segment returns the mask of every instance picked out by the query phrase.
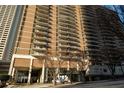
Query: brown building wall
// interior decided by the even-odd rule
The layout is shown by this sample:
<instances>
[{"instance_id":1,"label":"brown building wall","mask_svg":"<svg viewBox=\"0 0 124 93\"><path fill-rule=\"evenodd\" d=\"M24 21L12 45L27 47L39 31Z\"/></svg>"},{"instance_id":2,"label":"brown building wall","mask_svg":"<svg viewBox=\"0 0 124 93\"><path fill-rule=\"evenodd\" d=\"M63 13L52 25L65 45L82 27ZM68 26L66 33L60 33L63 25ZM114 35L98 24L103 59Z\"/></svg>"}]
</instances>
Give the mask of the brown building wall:
<instances>
[{"instance_id":1,"label":"brown building wall","mask_svg":"<svg viewBox=\"0 0 124 93\"><path fill-rule=\"evenodd\" d=\"M91 62L101 62L100 58L102 58L100 55L99 57L100 53L101 43L99 39L100 39L98 35L100 35L97 33L102 33L97 31L99 31L97 26L99 26L96 19L97 19L97 13L94 7L97 7L95 6L91 6L91 10L90 8L85 6L81 8L81 6L75 6L74 9L75 9L74 13L77 15L73 18L72 18L75 22L76 20L75 26L71 26L73 27L77 29L78 30L73 31L71 29L73 28L69 27L67 28L70 29L66 31L71 31L75 33L77 31L79 35L75 34L79 37L78 39L81 42L76 42L77 45L74 45L74 47L79 48L78 52L79 51L81 51L85 52L83 56ZM31 42L32 38L33 31L33 27L36 14L36 6L31 6L29 5L24 11L24 16L22 19L22 23L20 27L20 31L17 42L16 50L15 54L30 55L31 55L30 50L31 52L31 44L34 42ZM50 35L50 39L49 37L51 43L49 43L50 47L47 51L51 53L50 57L51 56L57 56L56 52L58 52L59 48L58 43L60 39L58 41L58 35L59 33L61 37L62 35L58 32L58 28L59 28L57 21L58 23L58 19L56 18L60 17L61 19L64 18L60 13L58 16L58 6L50 6L49 17L48 30L52 33L48 34ZM29 67L30 59L17 59L16 58L14 67ZM36 68L42 68L43 59L41 59L37 57L37 58L33 60L33 67ZM54 67L58 67L58 63L54 61L50 61L52 62L46 63L46 66L53 68ZM69 68L77 68L77 61L73 62L73 60L71 60ZM68 64L67 61L63 61L61 65L62 68L68 68ZM62 48L61 47L61 52L66 52L69 50ZM71 56L66 54L65 56L64 53L60 53L60 56L64 56L63 55L66 57ZM67 14L67 11L63 9L63 11L60 9L59 13L62 12ZM39 22L37 25L43 25L43 27L45 27L44 24ZM70 49L69 52L73 54L75 52ZM65 45L61 44L62 46L67 48L68 45ZM74 38L70 35L71 39L72 38L77 40L77 38L74 37ZM42 54L44 52L38 52L42 50L38 49L40 50L37 52ZM41 33L43 29L40 28L39 33L41 30ZM45 9L41 11L48 11L47 9L45 10ZM45 42L40 41L40 43L44 43ZM42 18L44 18L44 15L42 15ZM69 47L73 47L73 45L72 46L70 45ZM60 33L61 31L61 29L59 29ZM76 46L79 44L81 46ZM92 48L87 48L90 46ZM38 12L39 14L40 16L40 12ZM76 41L72 41L73 43ZM71 11L72 14L73 11ZM67 18L67 17L68 16L64 17ZM46 32L48 31L46 30L45 30ZM67 37L67 35L64 36ZM64 6L63 8L65 8ZM65 21L67 21L66 19ZM68 21L70 21L69 19ZM101 29L100 31L102 31ZM64 34L66 34L65 32ZM71 20L71 17L70 18ZM63 23L64 25L64 22ZM63 27L64 29L64 26ZM70 41L71 43L71 40ZM89 43L90 42L92 43ZM96 48L93 48L94 47Z\"/></svg>"},{"instance_id":2,"label":"brown building wall","mask_svg":"<svg viewBox=\"0 0 124 93\"><path fill-rule=\"evenodd\" d=\"M30 54L31 42L32 37L33 27L35 15L36 6L28 5L30 6L26 6L24 11L24 15L22 19L22 25L21 23L20 27L19 31L20 29L19 33L20 32L18 36L17 43L18 43L16 47L17 48L15 54L22 54L27 55L25 54L29 55Z\"/></svg>"},{"instance_id":3,"label":"brown building wall","mask_svg":"<svg viewBox=\"0 0 124 93\"><path fill-rule=\"evenodd\" d=\"M57 11L56 6L53 7L52 5L51 10L51 29L50 29L52 33L51 36L51 41L52 39L51 44L51 49L52 55L56 56L54 55L56 55L56 51L57 47L56 49L57 45L56 47L57 42L56 44L57 40L56 42L57 36L56 37L57 31Z\"/></svg>"}]
</instances>

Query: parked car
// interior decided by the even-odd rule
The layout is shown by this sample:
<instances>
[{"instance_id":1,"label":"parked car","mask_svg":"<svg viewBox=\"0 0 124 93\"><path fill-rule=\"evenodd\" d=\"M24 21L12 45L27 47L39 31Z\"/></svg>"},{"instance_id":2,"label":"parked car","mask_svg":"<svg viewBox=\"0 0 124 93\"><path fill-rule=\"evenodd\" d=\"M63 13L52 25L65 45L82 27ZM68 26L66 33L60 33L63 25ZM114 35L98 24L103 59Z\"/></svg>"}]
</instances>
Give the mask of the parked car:
<instances>
[{"instance_id":1,"label":"parked car","mask_svg":"<svg viewBox=\"0 0 124 93\"><path fill-rule=\"evenodd\" d=\"M57 77L56 82L57 83L66 83L70 82L70 80L67 75L61 75ZM53 84L53 79L52 82Z\"/></svg>"}]
</instances>

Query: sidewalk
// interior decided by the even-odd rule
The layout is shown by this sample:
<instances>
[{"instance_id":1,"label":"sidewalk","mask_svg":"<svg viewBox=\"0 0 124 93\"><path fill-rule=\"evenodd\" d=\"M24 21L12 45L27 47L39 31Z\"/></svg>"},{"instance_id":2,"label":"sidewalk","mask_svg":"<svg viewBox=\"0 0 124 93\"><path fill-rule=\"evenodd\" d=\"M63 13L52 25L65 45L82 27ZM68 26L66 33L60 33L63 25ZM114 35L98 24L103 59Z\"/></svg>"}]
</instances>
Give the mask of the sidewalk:
<instances>
[{"instance_id":1,"label":"sidewalk","mask_svg":"<svg viewBox=\"0 0 124 93\"><path fill-rule=\"evenodd\" d=\"M9 85L5 88L59 88L64 86L65 87L66 86L78 84L83 83L81 82L74 82L76 83L72 83L60 84L56 84L55 87L52 83L44 84L37 84L39 83L29 85L25 84L15 85Z\"/></svg>"}]
</instances>

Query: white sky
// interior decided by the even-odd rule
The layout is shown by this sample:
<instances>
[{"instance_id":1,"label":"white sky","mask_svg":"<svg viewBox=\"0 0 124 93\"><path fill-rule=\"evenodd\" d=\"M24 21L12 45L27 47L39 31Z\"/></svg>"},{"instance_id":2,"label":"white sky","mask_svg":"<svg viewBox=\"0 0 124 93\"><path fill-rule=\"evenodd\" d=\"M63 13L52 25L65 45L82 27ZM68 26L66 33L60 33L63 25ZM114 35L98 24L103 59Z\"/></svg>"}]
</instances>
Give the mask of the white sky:
<instances>
[{"instance_id":1,"label":"white sky","mask_svg":"<svg viewBox=\"0 0 124 93\"><path fill-rule=\"evenodd\" d=\"M124 5L124 0L0 0L0 5L9 5L7 4L12 5L28 5L26 4L30 5L28 4L33 5Z\"/></svg>"}]
</instances>

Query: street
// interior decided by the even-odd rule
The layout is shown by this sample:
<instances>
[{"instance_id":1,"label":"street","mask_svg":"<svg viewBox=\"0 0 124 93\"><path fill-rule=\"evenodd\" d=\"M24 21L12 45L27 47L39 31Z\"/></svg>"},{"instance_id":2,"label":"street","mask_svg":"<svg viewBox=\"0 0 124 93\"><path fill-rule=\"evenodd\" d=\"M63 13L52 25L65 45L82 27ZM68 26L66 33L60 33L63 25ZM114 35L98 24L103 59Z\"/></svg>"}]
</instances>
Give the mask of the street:
<instances>
[{"instance_id":1,"label":"street","mask_svg":"<svg viewBox=\"0 0 124 93\"><path fill-rule=\"evenodd\" d=\"M112 80L108 81L98 81L88 82L84 84L79 84L64 86L60 88L124 88L124 80Z\"/></svg>"},{"instance_id":2,"label":"street","mask_svg":"<svg viewBox=\"0 0 124 93\"><path fill-rule=\"evenodd\" d=\"M26 84L22 85L24 84L16 85L10 85L5 88L124 88L124 80L120 79L122 80L107 80L93 81L89 81L85 83L77 82L74 83L74 81L71 85L70 83L64 84L58 84L55 86L54 87L52 83L44 84L36 84L38 83L29 85Z\"/></svg>"}]
</instances>

